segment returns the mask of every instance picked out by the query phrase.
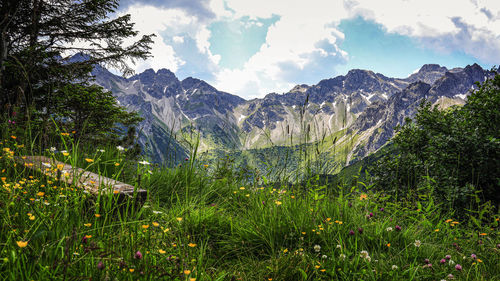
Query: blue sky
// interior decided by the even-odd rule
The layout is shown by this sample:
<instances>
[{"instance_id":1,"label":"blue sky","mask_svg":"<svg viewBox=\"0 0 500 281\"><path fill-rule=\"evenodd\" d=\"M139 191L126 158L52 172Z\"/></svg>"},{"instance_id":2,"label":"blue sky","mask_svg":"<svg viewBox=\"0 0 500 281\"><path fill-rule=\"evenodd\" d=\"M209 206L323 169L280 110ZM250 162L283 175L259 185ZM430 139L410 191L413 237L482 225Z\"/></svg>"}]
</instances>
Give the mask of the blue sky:
<instances>
[{"instance_id":1,"label":"blue sky","mask_svg":"<svg viewBox=\"0 0 500 281\"><path fill-rule=\"evenodd\" d=\"M436 63L451 68L477 63L487 68L500 64L500 0L387 0L383 1L363 0L272 0L169 0L122 0L119 13L130 13L137 29L143 34L157 33L150 60L138 62L135 66L137 73L149 68L169 68L181 79L191 76L205 80L219 89L247 98L262 97L270 92L286 92L297 84L315 84L323 79L345 74L349 70L355 68L369 69L391 77L406 77L425 63Z\"/></svg>"}]
</instances>

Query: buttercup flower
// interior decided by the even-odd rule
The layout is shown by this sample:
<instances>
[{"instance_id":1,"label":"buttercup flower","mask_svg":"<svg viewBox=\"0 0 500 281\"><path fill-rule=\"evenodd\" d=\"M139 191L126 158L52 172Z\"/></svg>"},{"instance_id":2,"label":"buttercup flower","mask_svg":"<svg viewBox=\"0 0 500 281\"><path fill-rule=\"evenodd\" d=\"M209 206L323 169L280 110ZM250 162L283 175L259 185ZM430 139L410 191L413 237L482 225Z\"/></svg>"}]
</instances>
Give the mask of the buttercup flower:
<instances>
[{"instance_id":1,"label":"buttercup flower","mask_svg":"<svg viewBox=\"0 0 500 281\"><path fill-rule=\"evenodd\" d=\"M27 246L28 244L28 242L26 241L16 241L16 244L21 248L23 248Z\"/></svg>"}]
</instances>

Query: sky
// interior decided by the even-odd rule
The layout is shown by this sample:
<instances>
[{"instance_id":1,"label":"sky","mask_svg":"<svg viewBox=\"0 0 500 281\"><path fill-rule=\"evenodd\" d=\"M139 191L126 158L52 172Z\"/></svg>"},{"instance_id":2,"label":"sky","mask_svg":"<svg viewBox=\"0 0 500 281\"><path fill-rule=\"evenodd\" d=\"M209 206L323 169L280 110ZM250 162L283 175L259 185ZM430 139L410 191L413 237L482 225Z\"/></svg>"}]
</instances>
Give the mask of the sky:
<instances>
[{"instance_id":1,"label":"sky","mask_svg":"<svg viewBox=\"0 0 500 281\"><path fill-rule=\"evenodd\" d=\"M350 69L358 68L371 70L392 77L405 78L425 64L434 63L451 68L476 63L487 69L500 64L500 0L121 0L117 15L130 14L139 35L156 33L151 52L152 58L137 62L133 67L138 74L149 68L156 70L167 67L181 80L190 76L204 80L219 89L249 99L262 97L271 92L284 93L298 84L317 84L320 80L346 74ZM132 38L124 43L132 43Z\"/></svg>"}]
</instances>

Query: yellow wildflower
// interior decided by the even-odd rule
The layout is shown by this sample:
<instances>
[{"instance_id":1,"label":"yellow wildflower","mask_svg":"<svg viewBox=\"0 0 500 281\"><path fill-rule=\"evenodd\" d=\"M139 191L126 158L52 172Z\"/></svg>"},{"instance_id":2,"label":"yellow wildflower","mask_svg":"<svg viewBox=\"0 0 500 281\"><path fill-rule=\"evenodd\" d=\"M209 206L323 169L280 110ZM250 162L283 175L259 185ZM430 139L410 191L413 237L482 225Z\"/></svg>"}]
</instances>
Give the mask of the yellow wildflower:
<instances>
[{"instance_id":1,"label":"yellow wildflower","mask_svg":"<svg viewBox=\"0 0 500 281\"><path fill-rule=\"evenodd\" d=\"M364 193L360 195L359 199L362 200L366 200L368 198L367 194Z\"/></svg>"},{"instance_id":2,"label":"yellow wildflower","mask_svg":"<svg viewBox=\"0 0 500 281\"><path fill-rule=\"evenodd\" d=\"M84 226L89 227L91 227L92 224L90 223L85 223Z\"/></svg>"},{"instance_id":3,"label":"yellow wildflower","mask_svg":"<svg viewBox=\"0 0 500 281\"><path fill-rule=\"evenodd\" d=\"M186 275L188 275L192 272L189 270L185 270L182 272Z\"/></svg>"},{"instance_id":4,"label":"yellow wildflower","mask_svg":"<svg viewBox=\"0 0 500 281\"><path fill-rule=\"evenodd\" d=\"M195 247L198 245L194 243L189 243L188 246L191 247Z\"/></svg>"},{"instance_id":5,"label":"yellow wildflower","mask_svg":"<svg viewBox=\"0 0 500 281\"><path fill-rule=\"evenodd\" d=\"M177 219L176 217L177 221L181 222L183 219L182 217L178 217Z\"/></svg>"},{"instance_id":6,"label":"yellow wildflower","mask_svg":"<svg viewBox=\"0 0 500 281\"><path fill-rule=\"evenodd\" d=\"M85 161L89 163L93 162L94 160L89 158L85 158Z\"/></svg>"},{"instance_id":7,"label":"yellow wildflower","mask_svg":"<svg viewBox=\"0 0 500 281\"><path fill-rule=\"evenodd\" d=\"M158 227L159 225L159 223L157 222L153 222L152 224L153 226Z\"/></svg>"},{"instance_id":8,"label":"yellow wildflower","mask_svg":"<svg viewBox=\"0 0 500 281\"><path fill-rule=\"evenodd\" d=\"M161 249L160 249L157 251L161 254L165 254L167 252L165 251Z\"/></svg>"},{"instance_id":9,"label":"yellow wildflower","mask_svg":"<svg viewBox=\"0 0 500 281\"><path fill-rule=\"evenodd\" d=\"M16 241L17 245L21 248L23 248L27 246L28 245L28 241Z\"/></svg>"},{"instance_id":10,"label":"yellow wildflower","mask_svg":"<svg viewBox=\"0 0 500 281\"><path fill-rule=\"evenodd\" d=\"M142 228L145 229L149 228L149 225L142 225Z\"/></svg>"}]
</instances>

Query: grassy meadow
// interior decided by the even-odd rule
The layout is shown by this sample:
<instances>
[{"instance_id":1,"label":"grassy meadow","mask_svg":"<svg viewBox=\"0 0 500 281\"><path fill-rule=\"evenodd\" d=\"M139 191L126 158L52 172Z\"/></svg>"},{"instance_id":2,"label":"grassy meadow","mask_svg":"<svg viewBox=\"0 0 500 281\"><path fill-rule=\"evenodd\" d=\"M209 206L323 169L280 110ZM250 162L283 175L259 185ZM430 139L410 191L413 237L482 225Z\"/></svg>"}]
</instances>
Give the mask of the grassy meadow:
<instances>
[{"instance_id":1,"label":"grassy meadow","mask_svg":"<svg viewBox=\"0 0 500 281\"><path fill-rule=\"evenodd\" d=\"M142 204L131 199L121 200L104 188L100 196L93 196L83 189L51 178L15 163L16 157L34 154L31 140L9 133L2 138L0 203L0 279L5 280L312 280L500 280L500 265L499 214L490 213L479 219L460 219L450 210L435 202L426 189L403 200L396 201L367 183L345 180L350 184L322 185L313 177L308 181L295 184L272 184L264 177L248 172L244 173L234 166L199 162L194 154L176 167L162 168L144 161L128 160L122 147L80 148L69 133L62 133L58 146L41 153L46 156L97 172L105 176L122 180L148 190L148 199ZM46 169L58 170L47 165Z\"/></svg>"}]
</instances>

